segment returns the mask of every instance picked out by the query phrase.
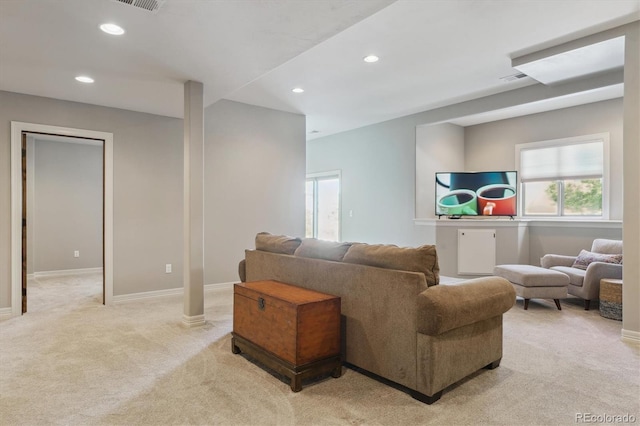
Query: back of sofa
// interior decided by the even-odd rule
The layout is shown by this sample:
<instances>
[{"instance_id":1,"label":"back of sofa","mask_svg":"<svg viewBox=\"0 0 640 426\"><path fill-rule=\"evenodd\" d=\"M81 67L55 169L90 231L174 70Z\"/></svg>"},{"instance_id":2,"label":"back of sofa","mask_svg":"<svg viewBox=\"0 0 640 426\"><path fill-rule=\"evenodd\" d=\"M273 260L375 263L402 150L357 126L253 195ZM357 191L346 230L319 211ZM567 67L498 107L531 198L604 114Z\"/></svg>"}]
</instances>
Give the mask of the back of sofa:
<instances>
[{"instance_id":1,"label":"back of sofa","mask_svg":"<svg viewBox=\"0 0 640 426\"><path fill-rule=\"evenodd\" d=\"M302 239L283 235L273 235L267 232L261 232L256 235L255 242L257 250L310 258L315 258L339 262L359 264L381 268L424 273L426 286L433 286L439 284L439 268L436 247L432 245L425 245L418 247L400 247L390 244L372 244L328 241L311 238ZM239 274L243 276L244 270L240 269Z\"/></svg>"},{"instance_id":2,"label":"back of sofa","mask_svg":"<svg viewBox=\"0 0 640 426\"><path fill-rule=\"evenodd\" d=\"M275 280L341 297L342 312L345 322L343 326L343 356L345 361L410 388L416 388L417 307L416 296L427 288L425 273L387 269L355 263L350 263L257 250L246 250L244 269L246 281Z\"/></svg>"}]
</instances>

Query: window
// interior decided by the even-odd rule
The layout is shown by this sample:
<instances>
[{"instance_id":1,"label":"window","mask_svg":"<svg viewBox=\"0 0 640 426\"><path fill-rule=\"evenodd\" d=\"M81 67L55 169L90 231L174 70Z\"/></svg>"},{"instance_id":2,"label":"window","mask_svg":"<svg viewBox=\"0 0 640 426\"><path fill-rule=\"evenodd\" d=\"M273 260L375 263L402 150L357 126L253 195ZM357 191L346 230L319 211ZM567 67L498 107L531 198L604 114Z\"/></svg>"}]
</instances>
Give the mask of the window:
<instances>
[{"instance_id":1,"label":"window","mask_svg":"<svg viewBox=\"0 0 640 426\"><path fill-rule=\"evenodd\" d=\"M608 166L609 134L598 134L571 138L516 145L516 160L520 174L522 211L524 216L577 217L589 217L608 218Z\"/></svg>"},{"instance_id":2,"label":"window","mask_svg":"<svg viewBox=\"0 0 640 426\"><path fill-rule=\"evenodd\" d=\"M340 241L340 182L341 178L339 170L334 172L320 173L307 176L305 191L306 199L306 218L305 233L306 237L313 237L325 240Z\"/></svg>"}]
</instances>

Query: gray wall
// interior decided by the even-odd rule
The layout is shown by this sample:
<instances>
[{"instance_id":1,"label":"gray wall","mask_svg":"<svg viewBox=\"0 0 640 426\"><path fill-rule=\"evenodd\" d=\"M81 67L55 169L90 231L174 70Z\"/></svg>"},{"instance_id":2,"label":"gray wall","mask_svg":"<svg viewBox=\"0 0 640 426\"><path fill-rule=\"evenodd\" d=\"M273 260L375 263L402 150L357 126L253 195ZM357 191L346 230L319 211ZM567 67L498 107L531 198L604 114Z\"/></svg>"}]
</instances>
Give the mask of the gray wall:
<instances>
[{"instance_id":1,"label":"gray wall","mask_svg":"<svg viewBox=\"0 0 640 426\"><path fill-rule=\"evenodd\" d=\"M130 111L0 91L0 204L0 231L3 237L0 241L0 307L10 307L10 122L18 121L114 133L114 295L119 295L180 287L182 283L180 268L182 258L182 120ZM164 274L164 263L179 265L172 274Z\"/></svg>"},{"instance_id":2,"label":"gray wall","mask_svg":"<svg viewBox=\"0 0 640 426\"><path fill-rule=\"evenodd\" d=\"M33 170L33 209L28 215L32 217L32 225L29 229L33 239L33 272L94 268L102 266L103 172L103 146L42 140L36 138L35 143ZM74 250L81 252L79 258L74 257Z\"/></svg>"},{"instance_id":3,"label":"gray wall","mask_svg":"<svg viewBox=\"0 0 640 426\"><path fill-rule=\"evenodd\" d=\"M577 256L581 249L590 250L593 240L597 238L604 238L622 240L622 227L619 225L600 225L594 224L586 225L577 223L569 225L564 225L560 223L546 224L542 222L529 225L529 244L530 256L529 263L533 265L539 265L541 256L550 253Z\"/></svg>"},{"instance_id":4,"label":"gray wall","mask_svg":"<svg viewBox=\"0 0 640 426\"><path fill-rule=\"evenodd\" d=\"M606 132L610 134L610 219L622 220L623 142L623 107L621 98L504 120L465 127L465 169L478 171L499 170L515 170L515 145L517 144L579 136Z\"/></svg>"},{"instance_id":5,"label":"gray wall","mask_svg":"<svg viewBox=\"0 0 640 426\"><path fill-rule=\"evenodd\" d=\"M515 144L608 132L610 136L610 219L622 220L622 151L623 139L622 135L623 113L622 98L579 106L470 126L463 128L449 124L438 124L417 127L416 138L416 213L419 218L434 217L434 189L433 176L436 171L470 171L515 170Z\"/></svg>"},{"instance_id":6,"label":"gray wall","mask_svg":"<svg viewBox=\"0 0 640 426\"><path fill-rule=\"evenodd\" d=\"M433 218L435 214L435 183L434 178L436 172L465 171L465 128L460 126L446 123L432 125L420 126L416 128L415 156L416 166L416 196L415 200L416 210L416 218Z\"/></svg>"},{"instance_id":7,"label":"gray wall","mask_svg":"<svg viewBox=\"0 0 640 426\"><path fill-rule=\"evenodd\" d=\"M205 251L205 284L238 281L238 263L244 256L244 249L255 247L255 234L262 231L299 236L304 236L304 201L305 159L305 116L282 112L235 102L222 100L205 110Z\"/></svg>"},{"instance_id":8,"label":"gray wall","mask_svg":"<svg viewBox=\"0 0 640 426\"><path fill-rule=\"evenodd\" d=\"M91 105L0 91L0 308L9 307L11 294L10 273L10 122L18 121L114 133L114 296L182 287L183 240L182 236L183 146L183 121L179 119ZM207 158L216 166L204 165L207 170L205 217L207 255L204 272L208 280L235 281L241 248L252 248L255 232L263 230L301 235L304 231L304 189L305 133L303 117L229 102L222 102L205 109L206 120L221 127L219 131L207 124L206 143L221 146L221 151L206 149ZM173 263L173 273L165 274L165 263ZM295 179L300 179L298 194Z\"/></svg>"},{"instance_id":9,"label":"gray wall","mask_svg":"<svg viewBox=\"0 0 640 426\"><path fill-rule=\"evenodd\" d=\"M414 225L415 173L415 125L411 119L404 118L316 140L307 143L307 174L341 169L342 175L341 189L342 205L342 240L375 243L391 243L399 245L413 246L433 242L432 233L427 228Z\"/></svg>"}]
</instances>

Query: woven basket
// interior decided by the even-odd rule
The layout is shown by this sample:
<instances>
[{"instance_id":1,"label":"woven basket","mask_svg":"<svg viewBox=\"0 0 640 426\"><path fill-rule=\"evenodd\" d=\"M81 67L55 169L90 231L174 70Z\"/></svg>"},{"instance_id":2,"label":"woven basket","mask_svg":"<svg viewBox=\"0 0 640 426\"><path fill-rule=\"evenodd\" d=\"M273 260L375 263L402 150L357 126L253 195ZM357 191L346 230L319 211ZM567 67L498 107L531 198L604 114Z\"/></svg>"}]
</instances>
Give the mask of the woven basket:
<instances>
[{"instance_id":1,"label":"woven basket","mask_svg":"<svg viewBox=\"0 0 640 426\"><path fill-rule=\"evenodd\" d=\"M600 299L599 308L601 316L609 319L622 320L622 280L602 279L600 285L600 293L599 297Z\"/></svg>"}]
</instances>

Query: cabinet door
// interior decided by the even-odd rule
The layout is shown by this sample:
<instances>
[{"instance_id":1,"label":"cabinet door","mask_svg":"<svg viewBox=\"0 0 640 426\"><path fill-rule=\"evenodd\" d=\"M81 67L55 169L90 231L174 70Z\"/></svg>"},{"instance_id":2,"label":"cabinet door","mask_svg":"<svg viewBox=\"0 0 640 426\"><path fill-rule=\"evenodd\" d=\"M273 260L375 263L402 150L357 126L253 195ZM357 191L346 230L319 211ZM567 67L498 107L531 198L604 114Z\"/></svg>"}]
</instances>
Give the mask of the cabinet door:
<instances>
[{"instance_id":1,"label":"cabinet door","mask_svg":"<svg viewBox=\"0 0 640 426\"><path fill-rule=\"evenodd\" d=\"M496 229L458 229L458 275L492 275L494 267L496 264Z\"/></svg>"}]
</instances>

